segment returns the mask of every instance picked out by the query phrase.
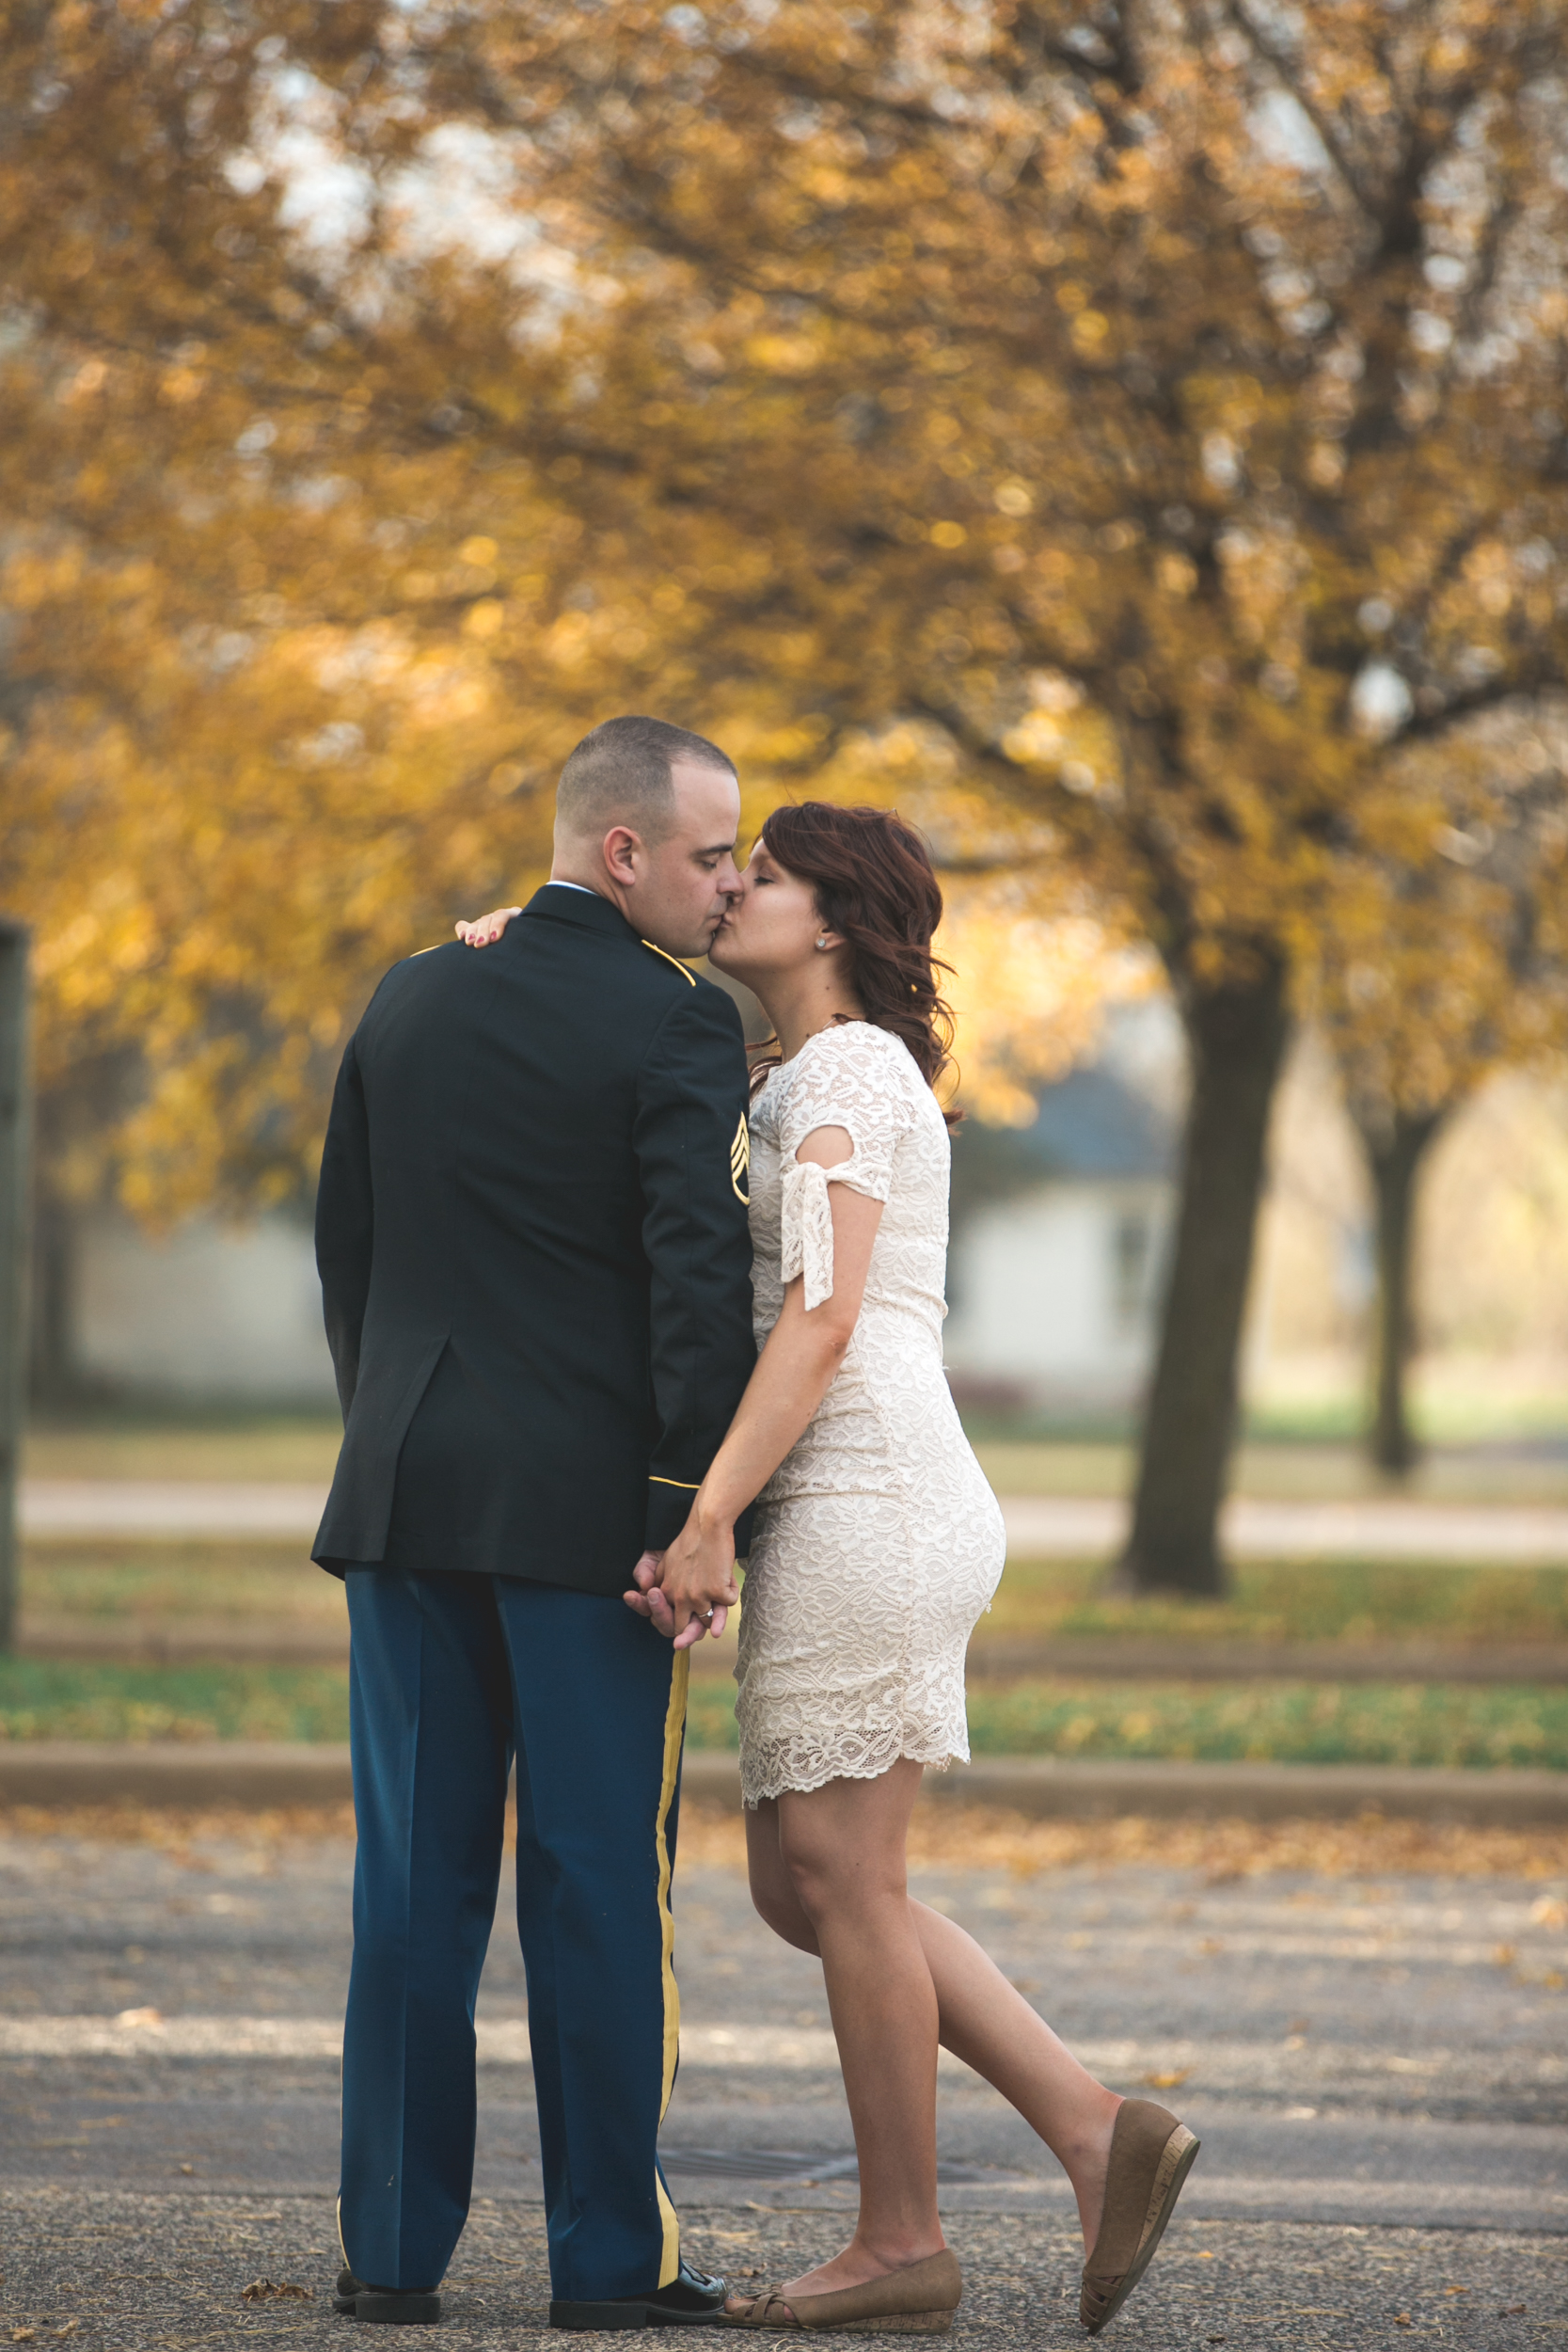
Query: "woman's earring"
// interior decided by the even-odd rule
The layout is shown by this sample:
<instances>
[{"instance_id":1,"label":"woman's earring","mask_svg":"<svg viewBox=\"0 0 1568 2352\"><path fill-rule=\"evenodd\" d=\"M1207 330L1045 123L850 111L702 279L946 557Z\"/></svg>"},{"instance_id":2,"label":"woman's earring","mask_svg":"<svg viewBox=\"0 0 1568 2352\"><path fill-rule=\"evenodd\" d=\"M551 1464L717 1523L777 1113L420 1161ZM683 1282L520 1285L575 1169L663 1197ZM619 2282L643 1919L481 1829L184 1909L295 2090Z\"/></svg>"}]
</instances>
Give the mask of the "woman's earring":
<instances>
[{"instance_id":1,"label":"woman's earring","mask_svg":"<svg viewBox=\"0 0 1568 2352\"><path fill-rule=\"evenodd\" d=\"M828 941L826 935L820 936L816 944L818 950L825 950L828 946Z\"/></svg>"}]
</instances>

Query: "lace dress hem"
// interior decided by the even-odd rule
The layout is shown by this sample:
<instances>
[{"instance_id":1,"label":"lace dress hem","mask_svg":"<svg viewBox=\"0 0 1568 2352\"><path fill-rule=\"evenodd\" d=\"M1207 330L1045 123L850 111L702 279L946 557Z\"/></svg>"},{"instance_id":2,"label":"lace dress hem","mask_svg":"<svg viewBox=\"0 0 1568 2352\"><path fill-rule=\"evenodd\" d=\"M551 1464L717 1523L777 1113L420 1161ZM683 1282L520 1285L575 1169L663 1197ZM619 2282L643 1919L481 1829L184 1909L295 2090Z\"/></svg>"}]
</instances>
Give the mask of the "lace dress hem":
<instances>
[{"instance_id":1,"label":"lace dress hem","mask_svg":"<svg viewBox=\"0 0 1568 2352\"><path fill-rule=\"evenodd\" d=\"M966 1763L971 1759L967 1740L956 1742L950 1734L924 1738L894 1737L867 1754L863 1744L855 1757L816 1755L811 1760L766 1759L743 1753L741 1767L743 1804L750 1810L784 1793L811 1793L837 1779L871 1780L880 1777L900 1760L913 1761L927 1769L946 1771L952 1762Z\"/></svg>"}]
</instances>

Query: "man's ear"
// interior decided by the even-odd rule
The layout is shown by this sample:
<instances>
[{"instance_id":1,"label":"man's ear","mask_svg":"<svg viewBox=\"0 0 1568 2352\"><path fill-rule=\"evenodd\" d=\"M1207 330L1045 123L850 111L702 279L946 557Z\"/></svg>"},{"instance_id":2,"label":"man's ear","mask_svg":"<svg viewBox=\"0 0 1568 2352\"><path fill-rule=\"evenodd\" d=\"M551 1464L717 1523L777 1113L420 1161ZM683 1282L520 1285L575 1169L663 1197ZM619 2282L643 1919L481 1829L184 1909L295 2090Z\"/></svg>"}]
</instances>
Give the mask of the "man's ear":
<instances>
[{"instance_id":1,"label":"man's ear","mask_svg":"<svg viewBox=\"0 0 1568 2352\"><path fill-rule=\"evenodd\" d=\"M624 885L633 885L639 880L635 853L642 849L641 836L626 826L615 826L607 833L602 845L602 854L607 870L614 880Z\"/></svg>"}]
</instances>

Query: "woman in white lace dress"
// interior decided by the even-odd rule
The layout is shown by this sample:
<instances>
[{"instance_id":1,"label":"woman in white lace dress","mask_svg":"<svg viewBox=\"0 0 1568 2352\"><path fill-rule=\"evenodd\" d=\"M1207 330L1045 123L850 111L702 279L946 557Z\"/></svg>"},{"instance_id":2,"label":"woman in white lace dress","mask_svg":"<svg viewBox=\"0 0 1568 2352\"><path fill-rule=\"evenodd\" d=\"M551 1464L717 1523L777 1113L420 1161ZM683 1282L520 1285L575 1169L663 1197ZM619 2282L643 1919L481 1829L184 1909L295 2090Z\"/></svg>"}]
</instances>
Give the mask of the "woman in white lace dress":
<instances>
[{"instance_id":1,"label":"woman in white lace dress","mask_svg":"<svg viewBox=\"0 0 1568 2352\"><path fill-rule=\"evenodd\" d=\"M809 803L769 817L709 958L756 993L780 1047L752 1098L750 1178L758 1370L647 1604L674 1635L731 1602L735 1518L759 1498L745 1580L736 1681L752 1891L759 1912L786 1941L821 1957L859 2155L862 2209L850 2247L804 2277L730 2304L734 2323L769 2328L945 2328L961 2290L936 2206L935 2083L938 2040L1001 2089L1058 2155L1074 2184L1085 2239L1083 2323L1096 2330L1132 2290L1162 2232L1197 2143L1162 2106L1118 2099L1089 2075L970 1936L907 1895L904 1838L924 1767L968 1756L963 1673L965 1645L1003 1571L1002 1516L961 1430L942 1372L942 1348L950 1163L947 1126L931 1088L945 1067L945 1021L930 956L941 895L920 839L889 813Z\"/></svg>"},{"instance_id":2,"label":"woman in white lace dress","mask_svg":"<svg viewBox=\"0 0 1568 2352\"><path fill-rule=\"evenodd\" d=\"M858 1311L832 1379L808 1425L763 1489L747 1568L737 1677L743 1791L749 1807L844 1778L874 1779L900 1760L939 1766L968 1755L963 1673L966 1642L1001 1576L1006 1543L999 1507L960 1429L942 1364L950 1156L947 1127L932 1092L903 1039L859 1018L811 1034L790 1059L768 1071L752 1106L750 1179L755 1329L765 1344L797 1276L806 1316L829 1303L835 1290L834 1185L880 1206ZM800 1151L830 1132L854 1148L826 1164ZM745 916L722 949L738 952Z\"/></svg>"},{"instance_id":3,"label":"woman in white lace dress","mask_svg":"<svg viewBox=\"0 0 1568 2352\"><path fill-rule=\"evenodd\" d=\"M964 1931L908 1896L904 1841L924 1768L968 1756L963 1672L965 1645L1003 1571L1003 1520L953 1408L941 1360L950 1164L947 1126L932 1089L946 1065L946 1021L930 952L942 898L919 837L889 813L813 803L775 811L764 828L709 960L753 989L774 1027L779 1056L759 1077L751 1118L750 1193L758 1367L681 1534L629 1602L684 1646L721 1629L734 1601L735 1522L755 1498L736 1672L751 1884L757 1910L783 1938L821 1959L859 2156L861 2205L851 2244L827 2265L727 2307L734 2326L930 2331L948 2327L962 2286L936 2211L935 2096L938 2041L1001 2090L1060 2159L1076 2191L1086 2250L1080 2317L1096 2331L1136 2284L1163 2232L1197 2143L1167 2110L1101 2087ZM499 917L463 930L479 943Z\"/></svg>"}]
</instances>

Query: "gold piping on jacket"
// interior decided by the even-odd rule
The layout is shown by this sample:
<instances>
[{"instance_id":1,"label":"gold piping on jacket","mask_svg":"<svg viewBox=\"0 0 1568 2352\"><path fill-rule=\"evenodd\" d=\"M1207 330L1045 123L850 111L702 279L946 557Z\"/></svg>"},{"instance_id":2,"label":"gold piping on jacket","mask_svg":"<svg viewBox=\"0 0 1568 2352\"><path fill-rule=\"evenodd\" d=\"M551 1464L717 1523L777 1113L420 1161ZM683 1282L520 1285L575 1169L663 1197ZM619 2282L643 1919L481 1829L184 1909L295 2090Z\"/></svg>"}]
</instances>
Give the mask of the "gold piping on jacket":
<instances>
[{"instance_id":1,"label":"gold piping on jacket","mask_svg":"<svg viewBox=\"0 0 1568 2352\"><path fill-rule=\"evenodd\" d=\"M730 1151L732 1188L736 1198L746 1206L750 1205L749 1185L750 1135L747 1118L743 1111ZM746 1180L743 1190L742 1179Z\"/></svg>"},{"instance_id":2,"label":"gold piping on jacket","mask_svg":"<svg viewBox=\"0 0 1568 2352\"><path fill-rule=\"evenodd\" d=\"M689 971L686 965L646 938L641 940L641 944L671 965L694 988L697 984L696 976Z\"/></svg>"},{"instance_id":3,"label":"gold piping on jacket","mask_svg":"<svg viewBox=\"0 0 1568 2352\"><path fill-rule=\"evenodd\" d=\"M649 1483L660 1484L689 1491L699 1491L700 1482L684 1482L649 1473Z\"/></svg>"}]
</instances>

